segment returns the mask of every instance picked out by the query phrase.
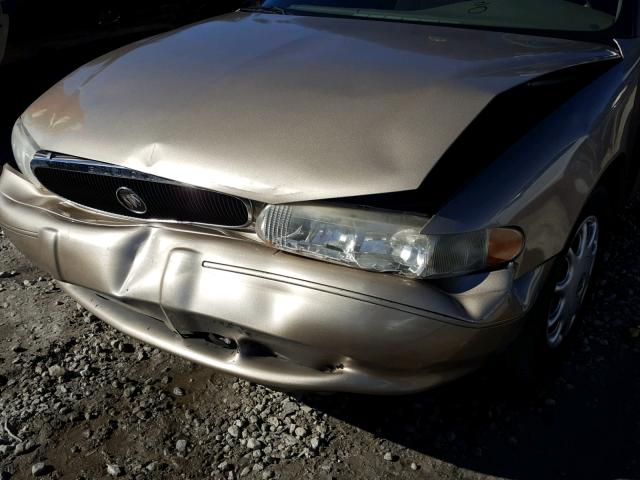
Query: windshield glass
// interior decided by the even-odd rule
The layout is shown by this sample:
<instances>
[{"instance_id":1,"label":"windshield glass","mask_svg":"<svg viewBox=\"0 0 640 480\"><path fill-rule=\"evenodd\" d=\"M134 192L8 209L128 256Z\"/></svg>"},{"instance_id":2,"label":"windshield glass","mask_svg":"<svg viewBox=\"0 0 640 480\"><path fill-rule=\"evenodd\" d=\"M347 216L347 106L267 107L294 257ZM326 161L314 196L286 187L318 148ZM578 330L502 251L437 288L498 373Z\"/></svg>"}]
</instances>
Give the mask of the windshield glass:
<instances>
[{"instance_id":1,"label":"windshield glass","mask_svg":"<svg viewBox=\"0 0 640 480\"><path fill-rule=\"evenodd\" d=\"M417 22L487 28L565 32L600 32L611 29L616 23L622 9L622 0L431 0L268 0L262 3L262 7L276 7L283 8L293 14L323 15L395 21Z\"/></svg>"}]
</instances>

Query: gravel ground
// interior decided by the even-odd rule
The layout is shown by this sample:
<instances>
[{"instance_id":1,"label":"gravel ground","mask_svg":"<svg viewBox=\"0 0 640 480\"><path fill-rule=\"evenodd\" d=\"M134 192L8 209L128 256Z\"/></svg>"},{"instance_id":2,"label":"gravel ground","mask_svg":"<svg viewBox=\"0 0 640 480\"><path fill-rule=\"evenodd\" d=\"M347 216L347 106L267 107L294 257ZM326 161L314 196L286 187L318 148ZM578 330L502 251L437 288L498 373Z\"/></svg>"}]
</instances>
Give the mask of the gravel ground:
<instances>
[{"instance_id":1,"label":"gravel ground","mask_svg":"<svg viewBox=\"0 0 640 480\"><path fill-rule=\"evenodd\" d=\"M635 201L618 221L606 255L606 270L599 276L593 297L569 351L548 382L526 395L512 390L498 368L488 369L435 391L404 397L381 398L343 395L290 395L228 377L140 344L119 333L78 307L49 277L31 264L0 235L0 480L38 478L166 478L287 479L426 478L469 479L492 478L640 478L640 319L638 306L640 263L640 202Z\"/></svg>"}]
</instances>

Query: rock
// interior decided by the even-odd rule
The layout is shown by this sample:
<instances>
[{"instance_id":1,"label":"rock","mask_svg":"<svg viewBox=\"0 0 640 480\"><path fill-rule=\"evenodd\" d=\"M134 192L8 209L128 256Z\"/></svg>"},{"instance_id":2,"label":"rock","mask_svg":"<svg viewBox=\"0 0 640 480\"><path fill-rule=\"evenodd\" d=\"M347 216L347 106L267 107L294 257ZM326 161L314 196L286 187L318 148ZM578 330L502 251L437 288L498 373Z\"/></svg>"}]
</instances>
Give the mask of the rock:
<instances>
[{"instance_id":1,"label":"rock","mask_svg":"<svg viewBox=\"0 0 640 480\"><path fill-rule=\"evenodd\" d=\"M291 415L299 410L299 406L295 403L291 401L287 401L285 402L284 402L282 407L283 413L286 417L287 416Z\"/></svg>"},{"instance_id":2,"label":"rock","mask_svg":"<svg viewBox=\"0 0 640 480\"><path fill-rule=\"evenodd\" d=\"M56 378L63 377L66 373L66 369L63 367L59 365L56 364L49 367L48 370L49 375Z\"/></svg>"},{"instance_id":3,"label":"rock","mask_svg":"<svg viewBox=\"0 0 640 480\"><path fill-rule=\"evenodd\" d=\"M291 435L285 434L283 435L282 436L282 440L283 439L286 446L290 447L296 445L298 442L297 438Z\"/></svg>"},{"instance_id":4,"label":"rock","mask_svg":"<svg viewBox=\"0 0 640 480\"><path fill-rule=\"evenodd\" d=\"M135 352L135 348L132 344L126 343L121 343L118 345L118 349L120 352L127 353L131 353Z\"/></svg>"},{"instance_id":5,"label":"rock","mask_svg":"<svg viewBox=\"0 0 640 480\"><path fill-rule=\"evenodd\" d=\"M39 462L32 465L31 470L33 476L36 477L42 476L48 473L51 469L51 468L44 463L43 462Z\"/></svg>"},{"instance_id":6,"label":"rock","mask_svg":"<svg viewBox=\"0 0 640 480\"><path fill-rule=\"evenodd\" d=\"M301 427L297 427L294 432L297 437L304 437L307 433L305 429Z\"/></svg>"},{"instance_id":7,"label":"rock","mask_svg":"<svg viewBox=\"0 0 640 480\"><path fill-rule=\"evenodd\" d=\"M176 443L176 450L181 453L185 452L187 448L187 441L184 439L179 439Z\"/></svg>"},{"instance_id":8,"label":"rock","mask_svg":"<svg viewBox=\"0 0 640 480\"><path fill-rule=\"evenodd\" d=\"M148 411L142 410L139 411L135 413L135 414L137 418L141 420L145 420L149 418L150 415Z\"/></svg>"},{"instance_id":9,"label":"rock","mask_svg":"<svg viewBox=\"0 0 640 480\"><path fill-rule=\"evenodd\" d=\"M25 441L27 442L22 442L17 445L16 445L14 453L17 456L26 454L30 453L35 450L37 446L33 441L29 440Z\"/></svg>"},{"instance_id":10,"label":"rock","mask_svg":"<svg viewBox=\"0 0 640 480\"><path fill-rule=\"evenodd\" d=\"M318 449L320 442L318 438L317 437L313 437L310 441L311 448L315 450Z\"/></svg>"},{"instance_id":11,"label":"rock","mask_svg":"<svg viewBox=\"0 0 640 480\"><path fill-rule=\"evenodd\" d=\"M250 438L247 440L246 447L252 450L259 449L261 448L261 443L257 440L253 438Z\"/></svg>"},{"instance_id":12,"label":"rock","mask_svg":"<svg viewBox=\"0 0 640 480\"><path fill-rule=\"evenodd\" d=\"M263 480L267 480L273 477L274 476L274 472L270 470L264 470L262 474L262 478Z\"/></svg>"},{"instance_id":13,"label":"rock","mask_svg":"<svg viewBox=\"0 0 640 480\"><path fill-rule=\"evenodd\" d=\"M385 461L389 461L390 462L394 460L394 456L389 452L386 452L383 457Z\"/></svg>"},{"instance_id":14,"label":"rock","mask_svg":"<svg viewBox=\"0 0 640 480\"><path fill-rule=\"evenodd\" d=\"M415 471L418 470L418 465L414 462L413 461L410 465L411 470Z\"/></svg>"},{"instance_id":15,"label":"rock","mask_svg":"<svg viewBox=\"0 0 640 480\"><path fill-rule=\"evenodd\" d=\"M173 390L173 394L176 396L180 397L185 395L185 391L181 388L179 387L175 387Z\"/></svg>"},{"instance_id":16,"label":"rock","mask_svg":"<svg viewBox=\"0 0 640 480\"><path fill-rule=\"evenodd\" d=\"M107 472L110 476L117 477L121 475L122 474L122 470L119 465L115 464L108 464L107 467Z\"/></svg>"},{"instance_id":17,"label":"rock","mask_svg":"<svg viewBox=\"0 0 640 480\"><path fill-rule=\"evenodd\" d=\"M232 426L228 428L227 432L232 436L236 438L239 437L240 433L240 432L239 428L235 425L232 425Z\"/></svg>"}]
</instances>

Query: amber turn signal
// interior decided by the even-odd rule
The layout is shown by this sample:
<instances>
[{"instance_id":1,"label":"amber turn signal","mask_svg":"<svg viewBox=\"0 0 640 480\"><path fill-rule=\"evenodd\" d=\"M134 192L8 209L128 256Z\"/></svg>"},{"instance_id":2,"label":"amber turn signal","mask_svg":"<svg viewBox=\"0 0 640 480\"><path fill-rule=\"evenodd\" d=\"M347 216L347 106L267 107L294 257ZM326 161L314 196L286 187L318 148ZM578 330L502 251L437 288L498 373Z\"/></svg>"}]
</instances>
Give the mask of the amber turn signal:
<instances>
[{"instance_id":1,"label":"amber turn signal","mask_svg":"<svg viewBox=\"0 0 640 480\"><path fill-rule=\"evenodd\" d=\"M518 230L510 228L497 228L489 231L489 242L487 256L487 265L493 266L505 263L514 260L522 251L524 247L524 234Z\"/></svg>"}]
</instances>

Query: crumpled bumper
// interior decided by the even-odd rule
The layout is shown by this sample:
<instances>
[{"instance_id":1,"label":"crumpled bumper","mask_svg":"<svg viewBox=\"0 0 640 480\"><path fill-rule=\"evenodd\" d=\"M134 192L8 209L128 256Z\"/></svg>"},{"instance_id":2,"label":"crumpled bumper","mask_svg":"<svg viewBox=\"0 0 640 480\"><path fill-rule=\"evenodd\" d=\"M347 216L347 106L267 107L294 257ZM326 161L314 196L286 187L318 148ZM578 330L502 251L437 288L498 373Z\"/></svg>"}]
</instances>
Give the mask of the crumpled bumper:
<instances>
[{"instance_id":1,"label":"crumpled bumper","mask_svg":"<svg viewBox=\"0 0 640 480\"><path fill-rule=\"evenodd\" d=\"M511 269L434 283L366 272L277 252L256 241L251 234L184 225L151 223L116 217L75 206L54 195L36 189L16 171L6 166L0 180L0 222L10 240L38 265L63 283L67 291L89 310L118 329L141 340L194 361L249 380L282 388L370 393L406 393L425 389L459 376L479 366L485 358L508 344L520 330L520 320L531 304L548 268L546 264L516 280Z\"/></svg>"}]
</instances>

